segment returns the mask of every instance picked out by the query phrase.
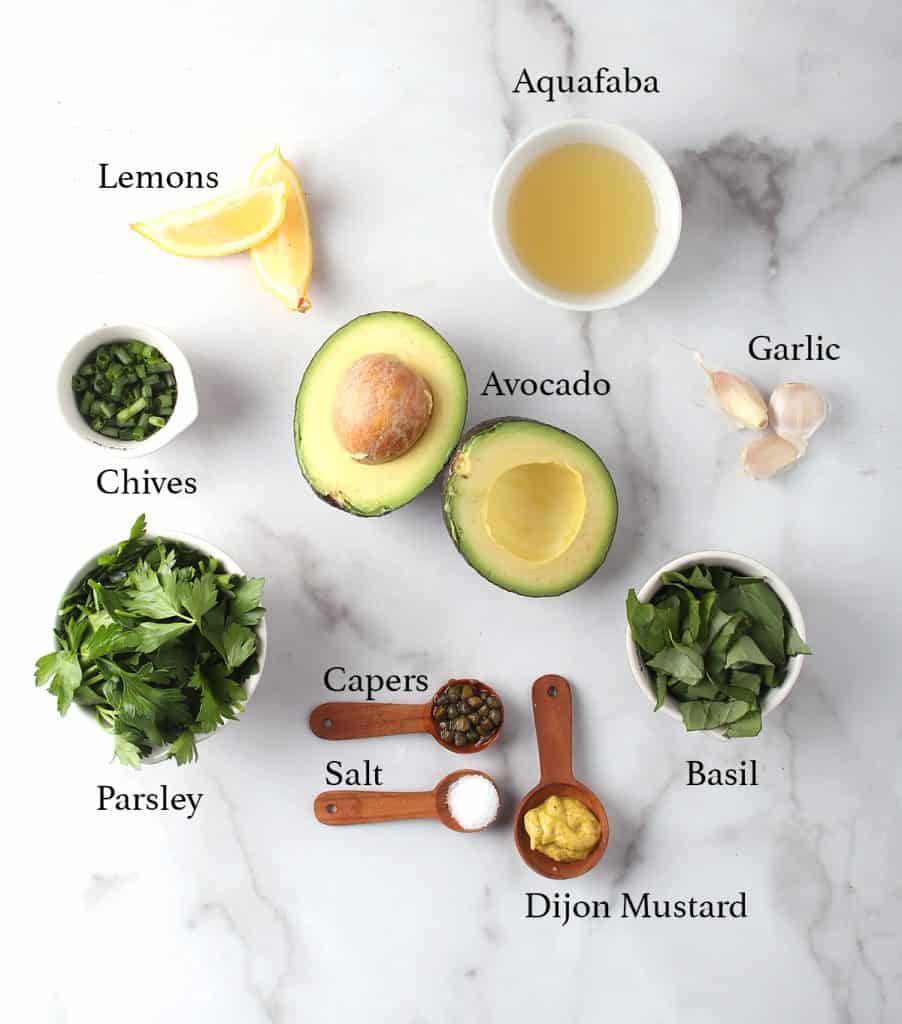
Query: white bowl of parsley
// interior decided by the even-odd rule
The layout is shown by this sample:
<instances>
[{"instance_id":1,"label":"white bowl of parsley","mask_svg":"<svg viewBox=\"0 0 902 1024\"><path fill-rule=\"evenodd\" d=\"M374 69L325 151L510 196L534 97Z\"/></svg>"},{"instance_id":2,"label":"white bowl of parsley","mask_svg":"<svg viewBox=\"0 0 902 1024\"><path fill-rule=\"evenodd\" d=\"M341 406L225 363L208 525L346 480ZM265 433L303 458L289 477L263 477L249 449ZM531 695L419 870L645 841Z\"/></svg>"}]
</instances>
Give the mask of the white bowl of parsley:
<instances>
[{"instance_id":1,"label":"white bowl of parsley","mask_svg":"<svg viewBox=\"0 0 902 1024\"><path fill-rule=\"evenodd\" d=\"M148 535L143 514L134 524L127 538L91 559L74 575L61 599L54 625L56 649L36 661L36 685L48 687L62 716L73 709L91 717L110 735L113 757L135 768L173 758L180 765L196 760L198 743L210 737L220 726L239 717L261 679L267 648L265 610L260 603L265 580L248 578L234 560L206 540L172 530Z\"/></svg>"},{"instance_id":2,"label":"white bowl of parsley","mask_svg":"<svg viewBox=\"0 0 902 1024\"><path fill-rule=\"evenodd\" d=\"M627 597L626 655L637 683L657 711L682 722L687 731L708 731L722 738L754 737L760 733L764 717L786 700L799 678L804 655L812 653L805 640L806 628L799 604L784 581L763 564L740 554L722 551L698 551L676 558L657 570L637 592L631 590Z\"/></svg>"},{"instance_id":3,"label":"white bowl of parsley","mask_svg":"<svg viewBox=\"0 0 902 1024\"><path fill-rule=\"evenodd\" d=\"M199 411L193 376L187 359L172 339L154 327L136 322L104 326L85 335L70 350L60 369L57 388L60 411L67 425L77 436L126 458L147 455L161 448L193 423Z\"/></svg>"}]
</instances>

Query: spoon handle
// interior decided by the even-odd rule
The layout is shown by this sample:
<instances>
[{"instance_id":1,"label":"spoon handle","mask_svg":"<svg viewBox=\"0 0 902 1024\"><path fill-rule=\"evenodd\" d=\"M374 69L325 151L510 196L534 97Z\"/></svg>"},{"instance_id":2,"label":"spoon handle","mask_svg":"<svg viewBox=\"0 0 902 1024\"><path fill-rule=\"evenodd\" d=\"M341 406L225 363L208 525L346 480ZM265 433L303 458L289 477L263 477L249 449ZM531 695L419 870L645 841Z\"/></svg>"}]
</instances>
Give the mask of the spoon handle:
<instances>
[{"instance_id":1,"label":"spoon handle","mask_svg":"<svg viewBox=\"0 0 902 1024\"><path fill-rule=\"evenodd\" d=\"M572 756L572 707L570 686L566 679L558 675L545 675L536 680L531 691L539 756L541 783L573 781Z\"/></svg>"},{"instance_id":2,"label":"spoon handle","mask_svg":"<svg viewBox=\"0 0 902 1024\"><path fill-rule=\"evenodd\" d=\"M436 800L434 792L388 792L343 790L339 791L325 791L317 796L314 803L314 814L321 823L329 825L349 825L373 822L431 818L437 817Z\"/></svg>"},{"instance_id":3,"label":"spoon handle","mask_svg":"<svg viewBox=\"0 0 902 1024\"><path fill-rule=\"evenodd\" d=\"M339 740L424 732L429 731L428 709L421 704L405 704L354 702L331 702L318 705L310 715L309 724L314 734L323 739Z\"/></svg>"}]
</instances>

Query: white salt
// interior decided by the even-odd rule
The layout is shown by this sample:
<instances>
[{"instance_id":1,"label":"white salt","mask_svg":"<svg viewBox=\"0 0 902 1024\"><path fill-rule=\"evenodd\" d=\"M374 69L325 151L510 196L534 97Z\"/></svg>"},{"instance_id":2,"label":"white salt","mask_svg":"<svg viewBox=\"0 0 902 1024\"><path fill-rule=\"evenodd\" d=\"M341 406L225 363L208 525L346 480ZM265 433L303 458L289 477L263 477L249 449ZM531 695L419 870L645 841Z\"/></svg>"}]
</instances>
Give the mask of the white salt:
<instances>
[{"instance_id":1,"label":"white salt","mask_svg":"<svg viewBox=\"0 0 902 1024\"><path fill-rule=\"evenodd\" d=\"M500 803L499 791L490 779L480 774L468 773L452 783L448 790L447 801L450 812L455 821L465 830L476 830L488 826L497 816Z\"/></svg>"}]
</instances>

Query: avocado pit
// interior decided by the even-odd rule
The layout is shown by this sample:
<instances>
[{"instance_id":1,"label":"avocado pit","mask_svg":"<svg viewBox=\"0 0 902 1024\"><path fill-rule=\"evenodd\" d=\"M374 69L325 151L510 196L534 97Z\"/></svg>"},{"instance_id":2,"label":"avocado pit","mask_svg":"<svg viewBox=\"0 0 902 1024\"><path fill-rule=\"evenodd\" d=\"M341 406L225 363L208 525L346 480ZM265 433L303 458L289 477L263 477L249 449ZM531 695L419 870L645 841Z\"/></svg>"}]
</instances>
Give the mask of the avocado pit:
<instances>
[{"instance_id":1,"label":"avocado pit","mask_svg":"<svg viewBox=\"0 0 902 1024\"><path fill-rule=\"evenodd\" d=\"M433 399L429 386L421 376L393 355L378 353L363 356L350 365L339 382L334 396L332 421L335 434L342 446L354 460L370 465L378 465L393 461L410 451L426 430L432 413Z\"/></svg>"}]
</instances>

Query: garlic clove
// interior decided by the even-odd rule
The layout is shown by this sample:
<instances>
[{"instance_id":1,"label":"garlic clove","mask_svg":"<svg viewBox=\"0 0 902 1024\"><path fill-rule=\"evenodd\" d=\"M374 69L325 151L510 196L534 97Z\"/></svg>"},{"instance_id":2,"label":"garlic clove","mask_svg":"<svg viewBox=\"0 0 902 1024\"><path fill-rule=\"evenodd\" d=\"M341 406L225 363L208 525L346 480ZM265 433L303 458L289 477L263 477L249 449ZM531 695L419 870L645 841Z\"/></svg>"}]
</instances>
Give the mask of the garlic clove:
<instances>
[{"instance_id":1,"label":"garlic clove","mask_svg":"<svg viewBox=\"0 0 902 1024\"><path fill-rule=\"evenodd\" d=\"M802 453L790 442L776 434L768 434L752 442L743 451L741 457L744 471L755 480L767 479L787 469L799 459Z\"/></svg>"},{"instance_id":2,"label":"garlic clove","mask_svg":"<svg viewBox=\"0 0 902 1024\"><path fill-rule=\"evenodd\" d=\"M770 399L770 410L773 429L780 437L794 445L800 456L804 454L811 436L823 425L829 414L829 402L814 386L798 383L785 383L776 388Z\"/></svg>"},{"instance_id":3,"label":"garlic clove","mask_svg":"<svg viewBox=\"0 0 902 1024\"><path fill-rule=\"evenodd\" d=\"M710 388L724 412L729 416L742 428L762 430L768 426L768 407L758 390L749 382L743 378L725 371L711 371L705 366L700 353L695 353L696 362L708 376Z\"/></svg>"}]
</instances>

